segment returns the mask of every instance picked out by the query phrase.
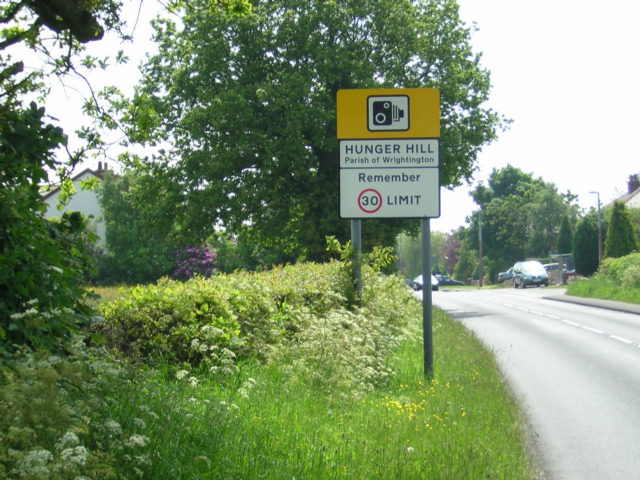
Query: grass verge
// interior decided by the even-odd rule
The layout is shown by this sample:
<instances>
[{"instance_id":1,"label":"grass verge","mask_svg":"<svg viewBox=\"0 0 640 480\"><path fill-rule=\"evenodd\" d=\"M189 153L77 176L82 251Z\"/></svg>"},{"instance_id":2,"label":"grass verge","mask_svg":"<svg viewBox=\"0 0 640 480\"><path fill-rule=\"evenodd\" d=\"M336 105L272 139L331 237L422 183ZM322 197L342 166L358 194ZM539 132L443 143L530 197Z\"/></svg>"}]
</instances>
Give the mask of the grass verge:
<instances>
[{"instance_id":1,"label":"grass verge","mask_svg":"<svg viewBox=\"0 0 640 480\"><path fill-rule=\"evenodd\" d=\"M631 287L622 285L611 279L597 275L591 278L586 279L570 284L567 289L567 294L583 297L592 298L598 298L640 304L640 290L636 287Z\"/></svg>"},{"instance_id":2,"label":"grass verge","mask_svg":"<svg viewBox=\"0 0 640 480\"><path fill-rule=\"evenodd\" d=\"M500 377L492 356L460 325L437 310L434 316L437 365L435 379L426 381L422 373L422 344L419 338L406 342L391 361L396 372L387 386L356 398L339 389L328 391L309 377L302 377L292 365L259 366L252 362L243 364L234 378L224 384L204 377L164 378L158 374L145 378L143 385L131 385L118 395L129 400L113 410L114 418L128 430L141 410L153 412L157 420L147 424L144 434L150 438L148 463L135 466L147 478L186 478L343 479L487 478L534 479L534 467L528 458L524 444L522 424L516 405Z\"/></svg>"},{"instance_id":3,"label":"grass verge","mask_svg":"<svg viewBox=\"0 0 640 480\"><path fill-rule=\"evenodd\" d=\"M348 269L339 263L319 265L303 264L256 274L247 273L181 282L163 281L151 286L99 292L100 297L114 299L101 307L103 321L94 325L89 337L77 337L57 351L24 352L0 363L0 478L40 480L79 479L411 479L535 478L535 469L527 455L521 419L515 402L502 381L492 357L468 331L438 310L434 311L435 377L427 382L422 373L421 306L401 280L365 268L362 308L350 308L344 295Z\"/></svg>"}]
</instances>

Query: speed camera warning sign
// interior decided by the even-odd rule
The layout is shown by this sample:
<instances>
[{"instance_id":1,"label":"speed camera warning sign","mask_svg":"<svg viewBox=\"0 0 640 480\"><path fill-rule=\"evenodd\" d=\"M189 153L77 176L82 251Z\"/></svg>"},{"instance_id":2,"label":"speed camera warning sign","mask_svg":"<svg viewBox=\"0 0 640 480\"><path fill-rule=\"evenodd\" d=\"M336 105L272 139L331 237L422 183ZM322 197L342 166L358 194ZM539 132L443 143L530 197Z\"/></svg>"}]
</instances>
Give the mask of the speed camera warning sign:
<instances>
[{"instance_id":1,"label":"speed camera warning sign","mask_svg":"<svg viewBox=\"0 0 640 480\"><path fill-rule=\"evenodd\" d=\"M405 131L409 129L409 97L405 95L381 96L375 96L373 95L368 97L367 101L368 121L368 129L371 131Z\"/></svg>"},{"instance_id":2,"label":"speed camera warning sign","mask_svg":"<svg viewBox=\"0 0 640 480\"><path fill-rule=\"evenodd\" d=\"M440 216L440 150L439 91L435 89L373 89L369 90L339 90L337 98L337 129L339 141L340 183L340 217L347 218L431 218Z\"/></svg>"}]
</instances>

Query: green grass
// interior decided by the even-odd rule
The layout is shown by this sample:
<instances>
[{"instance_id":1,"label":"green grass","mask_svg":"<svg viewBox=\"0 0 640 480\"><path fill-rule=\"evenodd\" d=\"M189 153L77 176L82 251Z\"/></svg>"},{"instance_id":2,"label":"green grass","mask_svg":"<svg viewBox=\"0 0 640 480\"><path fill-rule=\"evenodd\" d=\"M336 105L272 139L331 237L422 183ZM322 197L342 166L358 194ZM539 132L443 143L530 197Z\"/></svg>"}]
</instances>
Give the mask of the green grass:
<instances>
[{"instance_id":1,"label":"green grass","mask_svg":"<svg viewBox=\"0 0 640 480\"><path fill-rule=\"evenodd\" d=\"M600 275L597 275L588 279L581 280L571 284L567 288L567 294L583 297L606 299L640 304L640 289L636 287L622 285L618 282Z\"/></svg>"},{"instance_id":2,"label":"green grass","mask_svg":"<svg viewBox=\"0 0 640 480\"><path fill-rule=\"evenodd\" d=\"M339 388L330 390L303 376L291 365L258 366L254 362L241 365L238 373L226 384L204 377L179 380L158 374L146 377L142 385L132 385L118 394L126 401L114 406L113 415L127 429L141 410L154 412L157 420L148 422L144 434L150 438L149 465L137 465L146 478L230 478L299 479L350 478L413 479L417 478L464 479L488 478L525 479L534 478L534 470L524 446L522 423L515 403L500 377L493 359L462 327L436 310L434 326L436 369L433 381L424 380L421 341L415 340L404 344L392 361L397 373L386 386L355 398Z\"/></svg>"},{"instance_id":3,"label":"green grass","mask_svg":"<svg viewBox=\"0 0 640 480\"><path fill-rule=\"evenodd\" d=\"M434 309L434 379L424 379L421 332L422 306L399 278L379 275L365 268L362 309L349 309L343 296L345 268L337 263L319 265L303 264L256 274L240 274L121 290L100 288L101 312L105 320L61 348L61 352L28 352L0 364L0 478L61 480L82 478L103 479L425 479L535 479L538 472L526 452L522 419L490 353L462 325Z\"/></svg>"}]
</instances>

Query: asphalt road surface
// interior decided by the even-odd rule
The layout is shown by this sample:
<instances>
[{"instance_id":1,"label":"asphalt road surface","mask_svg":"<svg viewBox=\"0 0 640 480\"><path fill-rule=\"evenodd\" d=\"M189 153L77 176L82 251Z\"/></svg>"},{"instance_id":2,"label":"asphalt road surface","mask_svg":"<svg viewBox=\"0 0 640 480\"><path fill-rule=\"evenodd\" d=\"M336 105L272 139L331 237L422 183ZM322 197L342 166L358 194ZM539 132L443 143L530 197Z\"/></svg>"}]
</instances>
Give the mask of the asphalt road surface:
<instances>
[{"instance_id":1,"label":"asphalt road surface","mask_svg":"<svg viewBox=\"0 0 640 480\"><path fill-rule=\"evenodd\" d=\"M504 375L519 401L527 418L533 447L545 477L550 480L619 480L640 479L640 315L555 301L545 297L564 294L562 290L545 288L509 289L446 290L433 292L433 305L445 310L471 330L494 352ZM434 364L437 371L437 350Z\"/></svg>"}]
</instances>

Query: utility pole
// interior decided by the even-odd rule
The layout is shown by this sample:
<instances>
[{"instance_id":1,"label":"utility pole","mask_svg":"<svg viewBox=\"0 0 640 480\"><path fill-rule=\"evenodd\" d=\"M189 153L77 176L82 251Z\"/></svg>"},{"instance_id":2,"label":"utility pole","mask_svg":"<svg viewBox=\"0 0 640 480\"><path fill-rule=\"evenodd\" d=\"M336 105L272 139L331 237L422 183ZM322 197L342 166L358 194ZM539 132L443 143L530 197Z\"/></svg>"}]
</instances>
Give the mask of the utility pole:
<instances>
[{"instance_id":1,"label":"utility pole","mask_svg":"<svg viewBox=\"0 0 640 480\"><path fill-rule=\"evenodd\" d=\"M483 258L482 235L482 223L481 210L479 213L478 227L479 245L479 269L478 267L479 275L479 286L482 287L484 279L483 266Z\"/></svg>"},{"instance_id":2,"label":"utility pole","mask_svg":"<svg viewBox=\"0 0 640 480\"><path fill-rule=\"evenodd\" d=\"M597 194L597 213L598 235L598 266L600 266L602 260L603 250L602 227L601 221L600 196L598 191L592 191L591 194Z\"/></svg>"}]
</instances>

